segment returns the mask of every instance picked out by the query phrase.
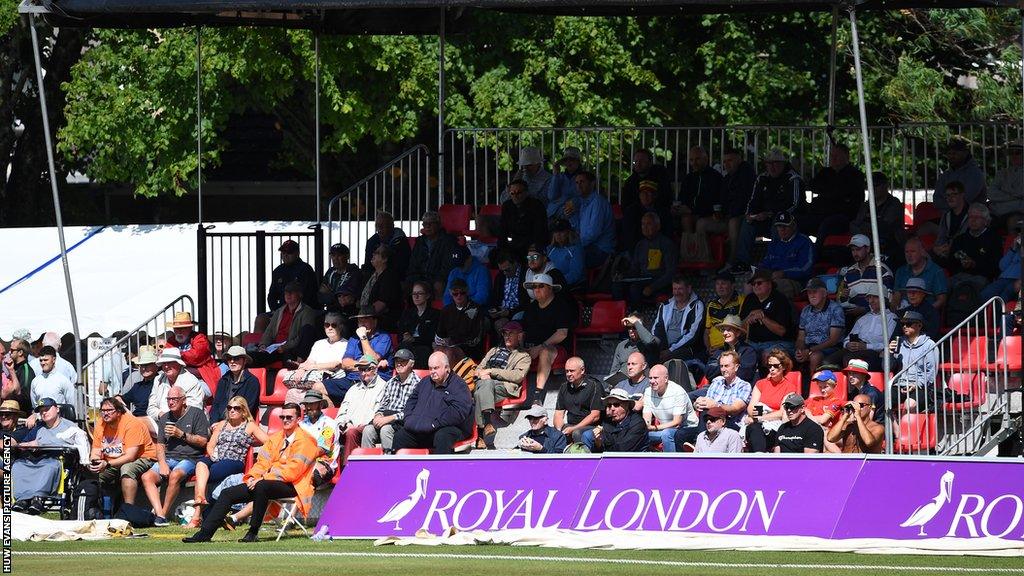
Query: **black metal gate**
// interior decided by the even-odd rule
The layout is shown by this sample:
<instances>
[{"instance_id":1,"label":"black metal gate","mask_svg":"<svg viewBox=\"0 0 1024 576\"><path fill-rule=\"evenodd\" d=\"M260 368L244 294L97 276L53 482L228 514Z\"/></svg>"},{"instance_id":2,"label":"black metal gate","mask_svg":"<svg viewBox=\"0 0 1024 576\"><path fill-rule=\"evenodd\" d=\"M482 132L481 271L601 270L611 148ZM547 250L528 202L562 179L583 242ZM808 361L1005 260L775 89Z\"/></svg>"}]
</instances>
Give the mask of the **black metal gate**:
<instances>
[{"instance_id":1,"label":"black metal gate","mask_svg":"<svg viewBox=\"0 0 1024 576\"><path fill-rule=\"evenodd\" d=\"M213 232L214 226L199 226L197 233L197 262L198 280L197 321L206 333L224 332L234 336L252 330L253 319L258 315L268 311L267 290L273 269L279 264L278 249L283 242L290 239L299 243L300 257L314 268L318 278L322 277L324 269L323 229L319 223L309 226L309 231L293 232L268 232L260 230L252 232Z\"/></svg>"}]
</instances>

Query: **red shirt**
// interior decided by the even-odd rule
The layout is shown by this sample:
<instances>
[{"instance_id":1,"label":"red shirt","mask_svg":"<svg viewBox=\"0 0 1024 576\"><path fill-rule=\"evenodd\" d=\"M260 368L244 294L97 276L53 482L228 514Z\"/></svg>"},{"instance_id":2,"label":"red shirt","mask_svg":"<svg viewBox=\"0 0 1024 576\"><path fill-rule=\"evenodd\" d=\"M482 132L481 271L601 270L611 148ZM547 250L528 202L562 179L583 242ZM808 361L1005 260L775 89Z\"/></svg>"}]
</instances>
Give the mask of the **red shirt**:
<instances>
[{"instance_id":1,"label":"red shirt","mask_svg":"<svg viewBox=\"0 0 1024 576\"><path fill-rule=\"evenodd\" d=\"M287 340L291 325L294 318L295 310L291 309L286 305L284 308L274 342L277 343L285 342Z\"/></svg>"},{"instance_id":2,"label":"red shirt","mask_svg":"<svg viewBox=\"0 0 1024 576\"><path fill-rule=\"evenodd\" d=\"M756 387L760 392L760 398L759 402L768 406L773 410L779 410L783 399L787 394L792 393L800 394L799 383L786 378L776 384L769 379L765 378L757 381Z\"/></svg>"},{"instance_id":3,"label":"red shirt","mask_svg":"<svg viewBox=\"0 0 1024 576\"><path fill-rule=\"evenodd\" d=\"M815 395L805 401L805 408L813 415L818 416L824 414L828 414L830 418L826 425L831 425L833 421L840 413L844 404L835 394L835 388L831 395L825 396Z\"/></svg>"}]
</instances>

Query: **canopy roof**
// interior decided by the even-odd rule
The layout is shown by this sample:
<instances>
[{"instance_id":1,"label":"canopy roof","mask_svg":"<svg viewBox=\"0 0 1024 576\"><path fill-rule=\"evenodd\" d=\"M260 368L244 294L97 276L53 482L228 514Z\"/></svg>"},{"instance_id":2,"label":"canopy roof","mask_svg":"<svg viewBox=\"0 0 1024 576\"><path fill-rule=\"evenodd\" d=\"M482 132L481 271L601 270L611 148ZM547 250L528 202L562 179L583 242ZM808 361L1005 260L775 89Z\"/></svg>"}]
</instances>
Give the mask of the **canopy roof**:
<instances>
[{"instance_id":1,"label":"canopy roof","mask_svg":"<svg viewBox=\"0 0 1024 576\"><path fill-rule=\"evenodd\" d=\"M539 14L584 16L613 15L630 16L663 14L745 12L798 12L830 10L836 6L856 5L859 10L893 10L911 8L1015 7L1017 0L574 0L24 0L20 11L42 14L54 25L129 28L244 25L305 28L340 34L435 34L440 22L441 8L446 8L447 23L455 26L468 10L490 10Z\"/></svg>"}]
</instances>

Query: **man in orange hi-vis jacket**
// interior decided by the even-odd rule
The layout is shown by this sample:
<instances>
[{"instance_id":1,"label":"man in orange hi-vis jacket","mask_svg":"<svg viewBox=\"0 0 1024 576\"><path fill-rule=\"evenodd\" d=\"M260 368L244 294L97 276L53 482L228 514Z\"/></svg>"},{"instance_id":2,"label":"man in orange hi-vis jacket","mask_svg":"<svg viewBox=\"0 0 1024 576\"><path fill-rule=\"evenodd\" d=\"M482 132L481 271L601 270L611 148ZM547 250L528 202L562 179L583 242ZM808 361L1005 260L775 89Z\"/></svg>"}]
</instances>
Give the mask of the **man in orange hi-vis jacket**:
<instances>
[{"instance_id":1,"label":"man in orange hi-vis jacket","mask_svg":"<svg viewBox=\"0 0 1024 576\"><path fill-rule=\"evenodd\" d=\"M299 513L304 517L309 511L313 493L312 480L315 461L320 451L314 438L298 426L301 409L297 404L290 403L284 405L280 415L283 426L282 430L272 434L266 443L258 450L256 462L243 478L243 483L223 491L197 533L181 540L187 543L210 541L216 531L233 505L250 501L254 504L248 532L239 542L255 542L270 499L296 498Z\"/></svg>"}]
</instances>

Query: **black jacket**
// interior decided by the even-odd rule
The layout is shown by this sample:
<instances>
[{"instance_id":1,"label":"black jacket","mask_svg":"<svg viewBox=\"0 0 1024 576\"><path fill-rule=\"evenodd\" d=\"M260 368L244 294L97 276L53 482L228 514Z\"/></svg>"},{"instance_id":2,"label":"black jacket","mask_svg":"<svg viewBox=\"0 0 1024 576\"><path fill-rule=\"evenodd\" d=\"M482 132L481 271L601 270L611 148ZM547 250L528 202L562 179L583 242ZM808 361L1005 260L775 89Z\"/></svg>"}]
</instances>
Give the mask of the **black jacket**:
<instances>
[{"instance_id":1,"label":"black jacket","mask_svg":"<svg viewBox=\"0 0 1024 576\"><path fill-rule=\"evenodd\" d=\"M622 422L615 424L611 421L606 419L602 424L602 431L603 443L601 452L649 452L649 443L647 426L639 413L631 411Z\"/></svg>"},{"instance_id":2,"label":"black jacket","mask_svg":"<svg viewBox=\"0 0 1024 576\"><path fill-rule=\"evenodd\" d=\"M732 174L726 174L722 179L720 193L720 201L727 217L739 217L745 214L750 200L756 178L756 174L752 166L744 160Z\"/></svg>"},{"instance_id":3,"label":"black jacket","mask_svg":"<svg viewBox=\"0 0 1024 576\"><path fill-rule=\"evenodd\" d=\"M852 164L848 164L838 171L830 167L826 167L820 170L811 181L810 188L816 195L812 200L808 208L809 213L819 215L841 215L850 220L854 219L865 200L866 183L864 174Z\"/></svg>"},{"instance_id":4,"label":"black jacket","mask_svg":"<svg viewBox=\"0 0 1024 576\"><path fill-rule=\"evenodd\" d=\"M452 268L451 256L457 244L455 237L441 230L433 243L432 249L428 249L427 243L423 235L417 238L410 257L406 277L407 281L416 281L420 280L445 283Z\"/></svg>"},{"instance_id":5,"label":"black jacket","mask_svg":"<svg viewBox=\"0 0 1024 576\"><path fill-rule=\"evenodd\" d=\"M319 283L315 272L311 266L299 258L291 264L281 264L274 269L272 273L271 284L268 290L267 303L270 310L275 310L284 305L284 286L293 281L297 281L303 285L303 302L309 306L317 309L321 307L318 298Z\"/></svg>"},{"instance_id":6,"label":"black jacket","mask_svg":"<svg viewBox=\"0 0 1024 576\"><path fill-rule=\"evenodd\" d=\"M516 205L511 199L502 204L501 213L501 224L503 236L510 239L508 246L518 258L524 258L531 243L542 249L549 241L546 210L542 202L535 198L527 197L521 205Z\"/></svg>"},{"instance_id":7,"label":"black jacket","mask_svg":"<svg viewBox=\"0 0 1024 576\"><path fill-rule=\"evenodd\" d=\"M633 172L627 179L622 188L621 195L621 202L623 207L627 207L639 202L639 184L643 181L652 181L657 183L657 189L656 204L663 215L667 214L672 202L673 193L671 186L672 177L666 167L658 164L653 164L646 175L641 175Z\"/></svg>"},{"instance_id":8,"label":"black jacket","mask_svg":"<svg viewBox=\"0 0 1024 576\"><path fill-rule=\"evenodd\" d=\"M720 194L723 178L719 172L708 165L701 171L688 173L683 180L680 192L681 196L680 200L691 209L695 216L711 216L715 204L720 204Z\"/></svg>"},{"instance_id":9,"label":"black jacket","mask_svg":"<svg viewBox=\"0 0 1024 576\"><path fill-rule=\"evenodd\" d=\"M783 211L795 213L802 204L804 197L804 190L802 178L794 170L790 169L773 179L766 172L759 175L756 180L751 197L746 210L746 214L755 214L763 212L771 212L773 215Z\"/></svg>"}]
</instances>

